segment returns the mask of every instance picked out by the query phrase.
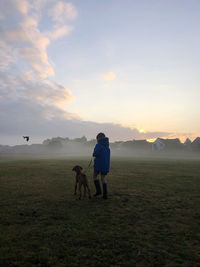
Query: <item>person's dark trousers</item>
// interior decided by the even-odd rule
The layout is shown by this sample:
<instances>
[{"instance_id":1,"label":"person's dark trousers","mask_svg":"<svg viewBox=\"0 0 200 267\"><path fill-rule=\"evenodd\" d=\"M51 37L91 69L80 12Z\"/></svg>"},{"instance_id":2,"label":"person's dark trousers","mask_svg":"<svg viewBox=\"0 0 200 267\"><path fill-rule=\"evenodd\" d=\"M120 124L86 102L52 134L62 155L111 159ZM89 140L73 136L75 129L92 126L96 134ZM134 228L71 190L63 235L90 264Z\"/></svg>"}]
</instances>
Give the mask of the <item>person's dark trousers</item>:
<instances>
[{"instance_id":1,"label":"person's dark trousers","mask_svg":"<svg viewBox=\"0 0 200 267\"><path fill-rule=\"evenodd\" d=\"M101 193L101 188L99 180L94 180L94 182L96 189L96 194L93 196L96 196L101 195L102 191Z\"/></svg>"},{"instance_id":2,"label":"person's dark trousers","mask_svg":"<svg viewBox=\"0 0 200 267\"><path fill-rule=\"evenodd\" d=\"M106 199L108 198L107 193L107 184L105 182L103 185L103 198Z\"/></svg>"}]
</instances>

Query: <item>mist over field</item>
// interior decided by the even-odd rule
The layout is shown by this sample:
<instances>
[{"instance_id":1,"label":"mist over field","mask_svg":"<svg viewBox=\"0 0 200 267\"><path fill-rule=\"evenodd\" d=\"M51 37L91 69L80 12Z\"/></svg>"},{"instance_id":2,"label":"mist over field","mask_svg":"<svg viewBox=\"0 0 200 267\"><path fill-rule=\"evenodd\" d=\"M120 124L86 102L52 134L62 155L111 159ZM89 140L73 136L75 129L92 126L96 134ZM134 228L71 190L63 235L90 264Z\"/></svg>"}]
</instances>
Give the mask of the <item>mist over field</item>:
<instances>
[{"instance_id":1,"label":"mist over field","mask_svg":"<svg viewBox=\"0 0 200 267\"><path fill-rule=\"evenodd\" d=\"M124 141L110 142L111 157L142 157L157 158L161 157L194 158L200 158L200 138L196 138L192 143L188 138L185 143L181 143L178 138L174 139L164 139L158 138L153 142L149 142L146 140L136 140ZM15 155L15 157L24 155L36 157L39 156L50 157L54 158L55 157L91 157L95 146L97 142L95 139L89 140L83 136L83 137L74 139L58 137L44 140L41 144L29 144L29 142L23 141L27 143L23 145L10 146L0 145L0 157L7 155Z\"/></svg>"}]
</instances>

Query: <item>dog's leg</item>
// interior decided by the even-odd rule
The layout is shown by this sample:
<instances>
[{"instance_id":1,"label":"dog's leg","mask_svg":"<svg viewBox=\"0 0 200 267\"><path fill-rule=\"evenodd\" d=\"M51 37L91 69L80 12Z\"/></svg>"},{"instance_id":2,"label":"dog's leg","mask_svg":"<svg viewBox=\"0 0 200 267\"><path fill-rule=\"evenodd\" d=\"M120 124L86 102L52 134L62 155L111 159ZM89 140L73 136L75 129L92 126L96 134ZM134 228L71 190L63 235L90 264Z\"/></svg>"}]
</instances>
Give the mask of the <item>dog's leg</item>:
<instances>
[{"instance_id":1,"label":"dog's leg","mask_svg":"<svg viewBox=\"0 0 200 267\"><path fill-rule=\"evenodd\" d=\"M75 183L75 188L74 195L76 195L77 189L77 180Z\"/></svg>"},{"instance_id":2,"label":"dog's leg","mask_svg":"<svg viewBox=\"0 0 200 267\"><path fill-rule=\"evenodd\" d=\"M82 185L83 184L79 183L79 200L81 200L82 194L81 189Z\"/></svg>"},{"instance_id":3,"label":"dog's leg","mask_svg":"<svg viewBox=\"0 0 200 267\"><path fill-rule=\"evenodd\" d=\"M84 183L84 197L86 197L86 185Z\"/></svg>"},{"instance_id":4,"label":"dog's leg","mask_svg":"<svg viewBox=\"0 0 200 267\"><path fill-rule=\"evenodd\" d=\"M79 181L78 178L78 174L76 174L75 181L75 188L74 195L76 195L77 191L77 186Z\"/></svg>"},{"instance_id":5,"label":"dog's leg","mask_svg":"<svg viewBox=\"0 0 200 267\"><path fill-rule=\"evenodd\" d=\"M90 189L88 185L89 184L86 185L89 197L90 200L91 198L91 194Z\"/></svg>"}]
</instances>

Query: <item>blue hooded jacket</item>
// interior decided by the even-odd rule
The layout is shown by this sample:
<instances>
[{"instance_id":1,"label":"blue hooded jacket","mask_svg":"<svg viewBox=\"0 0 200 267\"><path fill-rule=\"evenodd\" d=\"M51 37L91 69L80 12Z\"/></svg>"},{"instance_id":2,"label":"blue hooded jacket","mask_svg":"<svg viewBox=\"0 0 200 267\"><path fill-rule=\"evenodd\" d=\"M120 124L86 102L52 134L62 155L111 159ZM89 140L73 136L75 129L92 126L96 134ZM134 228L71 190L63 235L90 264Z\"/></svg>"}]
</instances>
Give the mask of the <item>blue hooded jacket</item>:
<instances>
[{"instance_id":1,"label":"blue hooded jacket","mask_svg":"<svg viewBox=\"0 0 200 267\"><path fill-rule=\"evenodd\" d=\"M94 149L93 156L94 158L95 156L94 163L94 170L106 174L109 172L110 166L110 153L109 144L109 140L108 138L104 138L104 139L99 140Z\"/></svg>"}]
</instances>

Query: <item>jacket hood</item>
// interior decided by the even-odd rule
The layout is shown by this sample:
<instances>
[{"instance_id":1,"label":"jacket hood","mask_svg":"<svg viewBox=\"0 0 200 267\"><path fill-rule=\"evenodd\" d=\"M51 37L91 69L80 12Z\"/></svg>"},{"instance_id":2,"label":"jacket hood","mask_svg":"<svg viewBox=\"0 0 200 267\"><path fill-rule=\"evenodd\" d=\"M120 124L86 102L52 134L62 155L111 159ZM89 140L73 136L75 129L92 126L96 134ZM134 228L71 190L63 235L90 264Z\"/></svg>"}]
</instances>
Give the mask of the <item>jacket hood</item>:
<instances>
[{"instance_id":1,"label":"jacket hood","mask_svg":"<svg viewBox=\"0 0 200 267\"><path fill-rule=\"evenodd\" d=\"M109 147L109 139L107 137L98 141L98 144L100 144L106 147Z\"/></svg>"}]
</instances>

